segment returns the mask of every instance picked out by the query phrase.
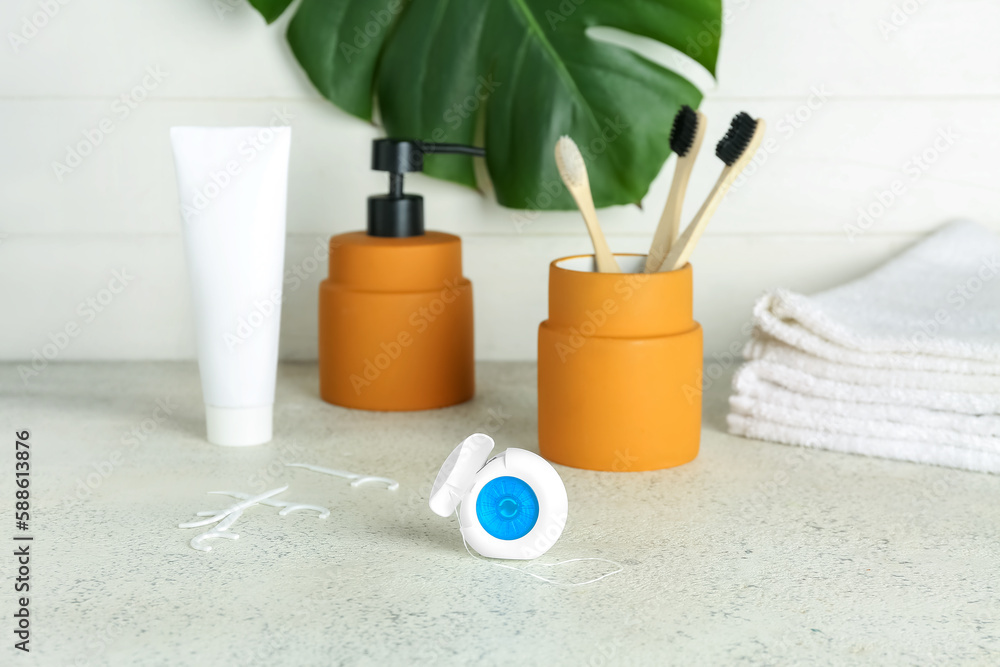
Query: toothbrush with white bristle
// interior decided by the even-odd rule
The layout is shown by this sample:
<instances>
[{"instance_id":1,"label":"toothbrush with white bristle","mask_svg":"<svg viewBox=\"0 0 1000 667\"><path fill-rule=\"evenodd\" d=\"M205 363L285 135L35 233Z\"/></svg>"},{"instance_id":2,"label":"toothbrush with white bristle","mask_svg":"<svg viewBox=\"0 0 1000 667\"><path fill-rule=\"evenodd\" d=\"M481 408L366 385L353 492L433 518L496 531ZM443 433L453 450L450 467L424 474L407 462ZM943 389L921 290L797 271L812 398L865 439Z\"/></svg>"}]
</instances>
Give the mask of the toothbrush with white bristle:
<instances>
[{"instance_id":1,"label":"toothbrush with white bristle","mask_svg":"<svg viewBox=\"0 0 1000 667\"><path fill-rule=\"evenodd\" d=\"M762 119L754 119L745 112L741 112L732 119L730 128L717 145L716 154L726 165L719 177L716 184L701 208L661 265L658 271L671 271L683 267L687 262L710 219L735 180L754 156L765 134L766 124Z\"/></svg>"},{"instance_id":2,"label":"toothbrush with white bristle","mask_svg":"<svg viewBox=\"0 0 1000 667\"><path fill-rule=\"evenodd\" d=\"M684 104L674 118L669 140L671 149L677 156L676 166L669 194L648 253L644 269L646 273L656 272L670 252L678 237L683 206L688 182L705 135L707 121L705 115Z\"/></svg>"},{"instance_id":3,"label":"toothbrush with white bristle","mask_svg":"<svg viewBox=\"0 0 1000 667\"><path fill-rule=\"evenodd\" d=\"M561 178L576 202L586 224L594 249L597 272L622 273L620 268L608 245L600 226L594 205L585 163L578 147L569 136L561 136L555 147L555 158Z\"/></svg>"}]
</instances>

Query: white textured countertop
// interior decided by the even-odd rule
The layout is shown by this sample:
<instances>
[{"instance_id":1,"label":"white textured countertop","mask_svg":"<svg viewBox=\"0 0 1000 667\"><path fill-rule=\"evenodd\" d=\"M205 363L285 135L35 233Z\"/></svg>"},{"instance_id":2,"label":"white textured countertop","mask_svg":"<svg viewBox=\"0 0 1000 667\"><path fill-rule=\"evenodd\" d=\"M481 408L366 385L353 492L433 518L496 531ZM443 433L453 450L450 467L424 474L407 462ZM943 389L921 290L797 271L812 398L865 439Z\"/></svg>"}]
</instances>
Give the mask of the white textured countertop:
<instances>
[{"instance_id":1,"label":"white textured countertop","mask_svg":"<svg viewBox=\"0 0 1000 667\"><path fill-rule=\"evenodd\" d=\"M435 517L426 506L428 489L439 464L461 438L477 430L493 434L499 447L537 448L533 364L480 364L476 400L454 408L420 413L368 413L335 408L319 401L315 365L284 365L279 373L275 439L269 446L231 450L206 443L198 377L195 364L57 364L23 384L13 364L0 367L0 422L5 443L0 463L6 525L0 539L13 546L14 430L30 428L32 473L31 654L12 648L14 557L3 547L0 619L4 665L37 665L624 664L997 664L1000 660L1000 477L747 441L723 433L726 382L717 382L708 395L701 454L692 464L654 473L597 473L559 467L569 494L571 516L564 535L543 562L596 555L623 563L624 571L590 586L563 589L474 559L464 550L455 520ZM306 512L280 517L275 507L250 508L233 528L239 541L215 540L210 554L191 550L187 541L200 531L176 528L196 513L230 504L211 490L258 492L288 483L284 498L330 507L326 521ZM281 465L302 462L396 478L401 486L395 493ZM569 564L549 575L569 579L601 572L606 565Z\"/></svg>"}]
</instances>

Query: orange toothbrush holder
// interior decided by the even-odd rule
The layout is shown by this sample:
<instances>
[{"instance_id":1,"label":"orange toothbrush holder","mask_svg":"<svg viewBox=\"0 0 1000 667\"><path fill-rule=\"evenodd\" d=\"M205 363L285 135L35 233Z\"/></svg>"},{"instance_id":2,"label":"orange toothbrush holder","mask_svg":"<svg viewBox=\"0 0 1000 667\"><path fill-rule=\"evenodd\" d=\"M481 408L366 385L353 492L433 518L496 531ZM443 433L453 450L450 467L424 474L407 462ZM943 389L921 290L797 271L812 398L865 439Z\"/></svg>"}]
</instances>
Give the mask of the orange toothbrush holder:
<instances>
[{"instance_id":1,"label":"orange toothbrush holder","mask_svg":"<svg viewBox=\"0 0 1000 667\"><path fill-rule=\"evenodd\" d=\"M673 272L642 273L646 255L615 255L624 273L596 273L593 255L566 257L551 262L549 276L549 317L538 327L538 414L540 454L551 461L576 468L619 472L655 470L677 466L694 460L699 450L701 427L701 382L703 339L701 326L693 318L692 270L690 263Z\"/></svg>"}]
</instances>

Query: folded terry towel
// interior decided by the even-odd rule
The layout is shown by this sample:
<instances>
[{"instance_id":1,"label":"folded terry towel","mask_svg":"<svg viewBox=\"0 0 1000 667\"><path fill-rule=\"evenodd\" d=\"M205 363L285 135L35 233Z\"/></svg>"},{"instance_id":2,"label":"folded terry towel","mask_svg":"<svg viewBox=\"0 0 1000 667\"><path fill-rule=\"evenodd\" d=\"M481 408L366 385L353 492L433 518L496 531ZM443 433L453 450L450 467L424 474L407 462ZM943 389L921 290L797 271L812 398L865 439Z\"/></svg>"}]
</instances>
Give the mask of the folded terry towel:
<instances>
[{"instance_id":1,"label":"folded terry towel","mask_svg":"<svg viewBox=\"0 0 1000 667\"><path fill-rule=\"evenodd\" d=\"M811 297L778 289L763 296L754 307L754 334L743 353L749 362L735 375L729 427L734 434L786 443L1000 473L1000 238L985 228L970 222L952 223L865 277Z\"/></svg>"},{"instance_id":2,"label":"folded terry towel","mask_svg":"<svg viewBox=\"0 0 1000 667\"><path fill-rule=\"evenodd\" d=\"M981 393L1000 394L1000 374L985 373L977 375L969 372L948 372L937 370L902 368L893 369L831 361L802 351L785 343L756 332L743 350L744 358L778 363L804 372L815 377L855 384L968 393Z\"/></svg>"},{"instance_id":3,"label":"folded terry towel","mask_svg":"<svg viewBox=\"0 0 1000 667\"><path fill-rule=\"evenodd\" d=\"M1000 374L1000 239L991 231L970 221L949 224L911 249L861 279L810 297L779 289L764 296L754 307L754 322L760 331L812 355L837 362L884 368L906 368L952 372Z\"/></svg>"},{"instance_id":4,"label":"folded terry towel","mask_svg":"<svg viewBox=\"0 0 1000 667\"><path fill-rule=\"evenodd\" d=\"M929 430L951 430L972 435L1000 438L1000 415L972 415L891 403L872 403L816 397L790 390L761 378L750 363L738 371L733 381L735 392L730 402L737 414L748 414L753 405L784 408L827 417L849 417L877 425L886 423L906 430L894 432L894 436L900 439L907 439L906 435L913 432L909 429L923 427ZM749 406L738 410L736 405Z\"/></svg>"},{"instance_id":5,"label":"folded terry towel","mask_svg":"<svg viewBox=\"0 0 1000 667\"><path fill-rule=\"evenodd\" d=\"M788 444L813 447L835 451L951 467L982 472L1000 473L1000 455L963 447L870 437L821 431L810 428L795 427L764 420L748 418L732 413L729 417L730 432L745 437Z\"/></svg>"}]
</instances>

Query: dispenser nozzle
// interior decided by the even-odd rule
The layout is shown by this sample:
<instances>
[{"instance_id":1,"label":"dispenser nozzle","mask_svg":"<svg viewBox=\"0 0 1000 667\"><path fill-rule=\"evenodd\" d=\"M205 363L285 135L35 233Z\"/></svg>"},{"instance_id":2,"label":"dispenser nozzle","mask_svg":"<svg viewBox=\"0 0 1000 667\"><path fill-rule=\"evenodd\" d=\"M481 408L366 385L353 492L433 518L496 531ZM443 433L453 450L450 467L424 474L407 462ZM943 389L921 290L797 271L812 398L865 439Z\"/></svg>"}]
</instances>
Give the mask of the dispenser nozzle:
<instances>
[{"instance_id":1,"label":"dispenser nozzle","mask_svg":"<svg viewBox=\"0 0 1000 667\"><path fill-rule=\"evenodd\" d=\"M417 140L380 139L373 141L372 160L372 169L389 172L389 194L369 197L368 202L368 234L372 236L391 237L417 236L424 233L422 197L404 193L403 175L408 172L419 172L423 170L425 154L455 154L480 157L485 157L485 149L461 144L426 142Z\"/></svg>"}]
</instances>

